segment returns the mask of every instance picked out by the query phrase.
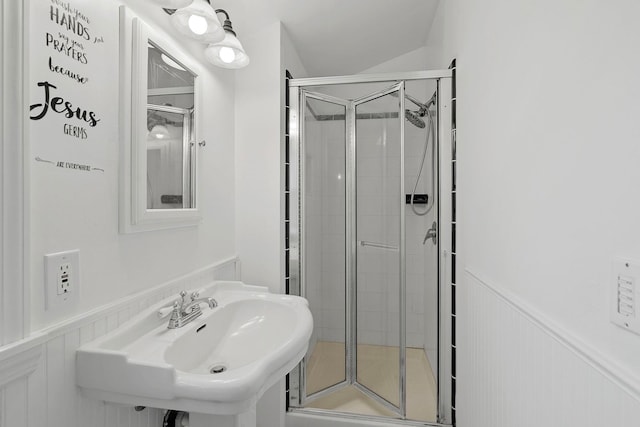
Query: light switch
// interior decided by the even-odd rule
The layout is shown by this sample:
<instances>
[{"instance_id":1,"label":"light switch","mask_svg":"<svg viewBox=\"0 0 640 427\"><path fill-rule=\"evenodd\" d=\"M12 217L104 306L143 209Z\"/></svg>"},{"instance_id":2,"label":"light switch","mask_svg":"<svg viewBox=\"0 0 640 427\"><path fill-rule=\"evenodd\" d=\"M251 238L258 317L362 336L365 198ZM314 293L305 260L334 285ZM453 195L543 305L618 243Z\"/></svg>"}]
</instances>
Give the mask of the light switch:
<instances>
[{"instance_id":1,"label":"light switch","mask_svg":"<svg viewBox=\"0 0 640 427\"><path fill-rule=\"evenodd\" d=\"M638 292L636 283L640 278L640 263L624 259L615 259L613 263L613 276L611 282L610 318L612 322L630 331L640 334L640 322L638 319Z\"/></svg>"},{"instance_id":2,"label":"light switch","mask_svg":"<svg viewBox=\"0 0 640 427\"><path fill-rule=\"evenodd\" d=\"M618 288L618 313L628 317L629 316L635 316L634 301L634 282L633 278L619 275L617 280Z\"/></svg>"}]
</instances>

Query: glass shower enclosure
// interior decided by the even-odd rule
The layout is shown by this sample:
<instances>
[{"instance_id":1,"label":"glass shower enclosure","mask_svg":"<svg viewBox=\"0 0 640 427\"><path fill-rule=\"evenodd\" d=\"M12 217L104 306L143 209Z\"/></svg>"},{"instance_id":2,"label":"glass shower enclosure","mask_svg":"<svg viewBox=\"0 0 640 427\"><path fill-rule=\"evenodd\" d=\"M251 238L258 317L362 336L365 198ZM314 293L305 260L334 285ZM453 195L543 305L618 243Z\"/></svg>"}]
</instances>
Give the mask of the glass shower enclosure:
<instances>
[{"instance_id":1,"label":"glass shower enclosure","mask_svg":"<svg viewBox=\"0 0 640 427\"><path fill-rule=\"evenodd\" d=\"M433 103L434 115L426 113L428 95L435 101L442 76L427 73L413 73L409 79L374 77L300 79L291 91L290 126L290 170L289 236L290 293L305 296L309 301L315 324L309 351L303 361L289 376L289 406L311 411L382 417L430 422L446 422L448 410L442 388L447 388L441 372L448 364L437 362L443 355L438 351L441 332L438 327L441 307L439 292L428 294L422 289L407 293L407 257L412 261L411 275L418 268L430 270L428 280L439 290L439 245L425 241L423 247L407 234L407 221L415 222L421 240L426 231L425 224L438 224L438 158L437 129L439 125L437 103ZM408 377L423 378L425 383L432 383L434 397L418 404L432 407L408 411L408 402L421 400L420 396L408 396L415 387L408 387ZM371 410L355 410L332 406L332 400L343 402L361 398ZM405 170L407 161L413 159L408 150L423 155L419 172ZM419 218L410 212L409 198L418 199ZM412 314L416 305L423 311L429 298L431 315ZM422 325L429 317L434 322L432 338ZM419 102L407 93L407 89L423 93L424 103ZM421 264L422 258L414 256L415 251L434 261L428 268ZM426 341L432 340L435 348L429 361ZM408 134L417 136L415 147L407 144ZM407 354L420 347L419 357ZM407 250L407 237L415 250ZM419 373L412 365L425 365Z\"/></svg>"}]
</instances>

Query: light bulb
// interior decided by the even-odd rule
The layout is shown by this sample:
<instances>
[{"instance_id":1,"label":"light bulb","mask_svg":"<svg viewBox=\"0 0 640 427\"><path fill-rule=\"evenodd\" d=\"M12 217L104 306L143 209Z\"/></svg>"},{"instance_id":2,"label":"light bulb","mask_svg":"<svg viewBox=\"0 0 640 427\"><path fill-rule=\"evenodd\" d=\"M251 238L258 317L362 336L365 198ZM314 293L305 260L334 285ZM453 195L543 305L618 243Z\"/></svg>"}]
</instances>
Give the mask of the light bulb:
<instances>
[{"instance_id":1,"label":"light bulb","mask_svg":"<svg viewBox=\"0 0 640 427\"><path fill-rule=\"evenodd\" d=\"M207 31L208 27L207 21L203 16L193 14L189 17L188 21L188 25L190 29L194 34L201 35Z\"/></svg>"},{"instance_id":2,"label":"light bulb","mask_svg":"<svg viewBox=\"0 0 640 427\"><path fill-rule=\"evenodd\" d=\"M236 55L233 49L229 47L222 47L219 52L219 58L225 63L231 63L235 60L236 56Z\"/></svg>"}]
</instances>

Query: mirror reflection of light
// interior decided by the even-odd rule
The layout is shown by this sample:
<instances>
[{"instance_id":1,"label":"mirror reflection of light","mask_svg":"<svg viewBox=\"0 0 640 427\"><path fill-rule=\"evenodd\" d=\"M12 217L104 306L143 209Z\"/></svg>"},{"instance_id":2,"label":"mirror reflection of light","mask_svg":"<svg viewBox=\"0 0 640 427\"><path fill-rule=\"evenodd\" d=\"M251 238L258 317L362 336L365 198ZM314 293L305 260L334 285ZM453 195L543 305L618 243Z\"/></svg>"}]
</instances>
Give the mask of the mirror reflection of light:
<instances>
[{"instance_id":1,"label":"mirror reflection of light","mask_svg":"<svg viewBox=\"0 0 640 427\"><path fill-rule=\"evenodd\" d=\"M163 125L158 124L153 127L149 133L149 137L150 136L156 139L165 139L170 137L169 131L167 127Z\"/></svg>"},{"instance_id":2,"label":"mirror reflection of light","mask_svg":"<svg viewBox=\"0 0 640 427\"><path fill-rule=\"evenodd\" d=\"M208 26L207 22L205 18L199 15L194 14L189 17L188 21L188 25L191 31L195 34L200 35L204 34L207 30Z\"/></svg>"},{"instance_id":3,"label":"mirror reflection of light","mask_svg":"<svg viewBox=\"0 0 640 427\"><path fill-rule=\"evenodd\" d=\"M338 174L337 177L338 180L342 180L342 174Z\"/></svg>"},{"instance_id":4,"label":"mirror reflection of light","mask_svg":"<svg viewBox=\"0 0 640 427\"><path fill-rule=\"evenodd\" d=\"M176 69L183 71L185 71L185 69L179 64L171 58L165 54L163 52L161 55L161 59L168 65Z\"/></svg>"}]
</instances>

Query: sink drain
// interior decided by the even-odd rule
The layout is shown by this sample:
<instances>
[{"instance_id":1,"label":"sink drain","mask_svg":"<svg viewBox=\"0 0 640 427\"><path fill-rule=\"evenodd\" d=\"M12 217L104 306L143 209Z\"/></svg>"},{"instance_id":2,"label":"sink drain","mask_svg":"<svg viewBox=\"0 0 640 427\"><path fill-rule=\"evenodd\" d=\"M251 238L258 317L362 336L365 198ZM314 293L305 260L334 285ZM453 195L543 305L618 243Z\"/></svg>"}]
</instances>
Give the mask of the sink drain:
<instances>
[{"instance_id":1,"label":"sink drain","mask_svg":"<svg viewBox=\"0 0 640 427\"><path fill-rule=\"evenodd\" d=\"M209 369L211 374L216 374L221 373L227 370L227 367L224 365L215 365Z\"/></svg>"}]
</instances>

